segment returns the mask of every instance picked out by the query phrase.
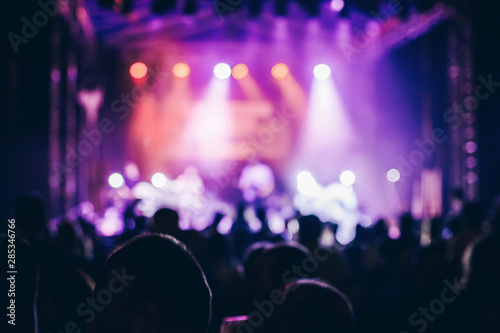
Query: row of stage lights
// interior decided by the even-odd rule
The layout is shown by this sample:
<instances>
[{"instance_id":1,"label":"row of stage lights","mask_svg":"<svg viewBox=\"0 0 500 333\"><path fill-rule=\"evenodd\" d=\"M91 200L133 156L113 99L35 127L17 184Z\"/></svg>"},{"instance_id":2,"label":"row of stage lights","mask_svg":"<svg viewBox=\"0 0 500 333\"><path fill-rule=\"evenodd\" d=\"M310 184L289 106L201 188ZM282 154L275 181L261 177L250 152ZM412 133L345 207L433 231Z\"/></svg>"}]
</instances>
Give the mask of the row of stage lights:
<instances>
[{"instance_id":1,"label":"row of stage lights","mask_svg":"<svg viewBox=\"0 0 500 333\"><path fill-rule=\"evenodd\" d=\"M297 183L299 192L303 192L305 193L309 192L317 186L316 181L311 174L307 171L301 171L297 176ZM347 187L351 186L355 183L356 179L355 175L352 171L348 170L344 170L339 176L339 180L341 184ZM401 176L399 170L393 168L387 171L386 175L388 182L395 183L399 181Z\"/></svg>"},{"instance_id":2,"label":"row of stage lights","mask_svg":"<svg viewBox=\"0 0 500 333\"><path fill-rule=\"evenodd\" d=\"M116 172L111 174L108 178L108 183L112 188L116 188L117 189L123 187L125 184L125 178L119 173ZM169 180L164 174L160 173L156 173L152 176L151 181L151 183L154 187L159 188L161 188L165 186Z\"/></svg>"},{"instance_id":3,"label":"row of stage lights","mask_svg":"<svg viewBox=\"0 0 500 333\"><path fill-rule=\"evenodd\" d=\"M174 12L180 10L187 15L192 15L196 13L200 7L197 0L187 0L183 1L169 0L151 0L151 11L155 14L162 14ZM124 14L128 14L135 10L135 0L97 0L104 8L114 8L115 10ZM218 15L224 15L232 12L239 7L244 5L243 0L233 0L229 1L210 1ZM299 0L298 2L308 16L312 17L320 15L321 9L321 1L303 0ZM250 17L256 17L260 16L265 6L263 0L255 0L247 4ZM279 16L284 16L288 15L288 11L289 0L276 0L274 6L274 13ZM341 16L346 16L347 10L342 11L345 7L344 0L330 0L330 9L335 12L340 12Z\"/></svg>"},{"instance_id":4,"label":"row of stage lights","mask_svg":"<svg viewBox=\"0 0 500 333\"><path fill-rule=\"evenodd\" d=\"M240 63L232 67L226 63L217 63L213 69L213 73L216 78L223 80L230 78L231 76L235 79L240 80L244 79L249 73L248 67L244 64ZM129 71L131 76L135 79L142 79L147 75L148 71L147 65L141 62L137 62L132 64ZM172 69L172 73L176 78L183 79L189 76L191 70L188 64L180 62L174 65ZM313 73L316 78L320 80L325 80L329 78L331 74L331 68L326 64L318 64L313 68ZM280 80L285 78L289 75L289 70L287 65L283 63L278 63L272 67L271 74L275 79Z\"/></svg>"},{"instance_id":5,"label":"row of stage lights","mask_svg":"<svg viewBox=\"0 0 500 333\"><path fill-rule=\"evenodd\" d=\"M307 189L315 186L316 182L310 173L306 171L301 171L297 176L297 180L299 191L307 191ZM108 184L113 188L122 188L125 184L125 180L123 176L119 173L115 172L109 176L108 180ZM340 175L339 179L341 184L345 186L352 186L355 182L356 178L354 173L349 170L344 170ZM166 185L169 180L164 174L158 172L154 174L151 178L151 184L157 188L161 188ZM396 169L391 169L386 174L387 178L390 182L394 183L400 180L400 172Z\"/></svg>"}]
</instances>

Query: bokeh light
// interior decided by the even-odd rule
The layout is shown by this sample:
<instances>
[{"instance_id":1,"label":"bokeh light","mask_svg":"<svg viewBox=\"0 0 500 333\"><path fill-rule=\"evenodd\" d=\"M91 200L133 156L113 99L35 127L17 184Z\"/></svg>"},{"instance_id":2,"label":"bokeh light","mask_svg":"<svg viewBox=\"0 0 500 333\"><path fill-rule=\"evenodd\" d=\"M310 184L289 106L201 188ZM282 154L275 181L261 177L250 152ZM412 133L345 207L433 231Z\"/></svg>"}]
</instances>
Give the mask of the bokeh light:
<instances>
[{"instance_id":1,"label":"bokeh light","mask_svg":"<svg viewBox=\"0 0 500 333\"><path fill-rule=\"evenodd\" d=\"M240 64L242 63L235 65L232 70L232 75L234 79L240 80L246 77L247 76L249 71L247 66L244 64Z\"/></svg>"},{"instance_id":2,"label":"bokeh light","mask_svg":"<svg viewBox=\"0 0 500 333\"><path fill-rule=\"evenodd\" d=\"M213 72L215 76L219 79L227 79L231 76L231 72L232 72L231 68L228 64L224 63L218 63L214 68Z\"/></svg>"},{"instance_id":3,"label":"bokeh light","mask_svg":"<svg viewBox=\"0 0 500 333\"><path fill-rule=\"evenodd\" d=\"M225 235L230 233L233 223L233 221L228 216L224 216L219 223L218 223L216 228L219 233Z\"/></svg>"},{"instance_id":4,"label":"bokeh light","mask_svg":"<svg viewBox=\"0 0 500 333\"><path fill-rule=\"evenodd\" d=\"M125 183L124 179L122 175L118 173L114 173L109 176L108 181L109 185L113 188L121 188Z\"/></svg>"},{"instance_id":5,"label":"bokeh light","mask_svg":"<svg viewBox=\"0 0 500 333\"><path fill-rule=\"evenodd\" d=\"M104 236L109 237L121 234L124 229L124 223L122 219L120 210L116 207L110 207L105 210L103 218L97 220L96 229L98 233Z\"/></svg>"},{"instance_id":6,"label":"bokeh light","mask_svg":"<svg viewBox=\"0 0 500 333\"><path fill-rule=\"evenodd\" d=\"M465 151L470 154L476 152L478 147L476 142L472 141L468 141L465 145Z\"/></svg>"},{"instance_id":7,"label":"bokeh light","mask_svg":"<svg viewBox=\"0 0 500 333\"><path fill-rule=\"evenodd\" d=\"M152 176L151 181L152 185L158 188L161 188L165 186L167 182L167 178L164 174L160 173L156 173Z\"/></svg>"},{"instance_id":8,"label":"bokeh light","mask_svg":"<svg viewBox=\"0 0 500 333\"><path fill-rule=\"evenodd\" d=\"M466 182L469 183L474 183L478 181L478 177L477 173L470 171L466 173L465 178Z\"/></svg>"},{"instance_id":9,"label":"bokeh light","mask_svg":"<svg viewBox=\"0 0 500 333\"><path fill-rule=\"evenodd\" d=\"M272 76L276 79L283 79L289 74L289 70L286 64L280 63L278 63L272 67Z\"/></svg>"},{"instance_id":10,"label":"bokeh light","mask_svg":"<svg viewBox=\"0 0 500 333\"><path fill-rule=\"evenodd\" d=\"M314 67L313 73L316 78L320 80L325 80L329 78L331 74L331 70L329 66L325 64L319 64Z\"/></svg>"},{"instance_id":11,"label":"bokeh light","mask_svg":"<svg viewBox=\"0 0 500 333\"><path fill-rule=\"evenodd\" d=\"M292 219L288 221L287 226L288 231L293 235L298 233L300 229L300 225L297 219Z\"/></svg>"},{"instance_id":12,"label":"bokeh light","mask_svg":"<svg viewBox=\"0 0 500 333\"><path fill-rule=\"evenodd\" d=\"M285 220L278 214L271 214L271 215L268 220L268 225L270 230L275 234L279 234L283 233L286 229Z\"/></svg>"},{"instance_id":13,"label":"bokeh light","mask_svg":"<svg viewBox=\"0 0 500 333\"><path fill-rule=\"evenodd\" d=\"M309 172L305 171L301 171L297 176L297 188L300 193L307 194L311 195L316 193L318 191L318 187L317 183L313 177Z\"/></svg>"},{"instance_id":14,"label":"bokeh light","mask_svg":"<svg viewBox=\"0 0 500 333\"><path fill-rule=\"evenodd\" d=\"M146 65L144 63L140 62L135 62L137 63L132 64L129 71L131 76L135 79L140 79L144 78L147 74L148 73L148 69Z\"/></svg>"},{"instance_id":15,"label":"bokeh light","mask_svg":"<svg viewBox=\"0 0 500 333\"><path fill-rule=\"evenodd\" d=\"M190 73L190 67L185 63L181 63L181 62L174 65L172 71L175 77L179 78L180 79L186 78Z\"/></svg>"},{"instance_id":16,"label":"bokeh light","mask_svg":"<svg viewBox=\"0 0 500 333\"><path fill-rule=\"evenodd\" d=\"M345 186L350 186L354 184L355 180L355 176L353 172L348 170L344 171L343 171L340 176L340 182Z\"/></svg>"},{"instance_id":17,"label":"bokeh light","mask_svg":"<svg viewBox=\"0 0 500 333\"><path fill-rule=\"evenodd\" d=\"M130 180L135 181L139 180L140 176L140 173L138 167L136 163L132 161L127 161L124 168L124 173L126 177Z\"/></svg>"},{"instance_id":18,"label":"bokeh light","mask_svg":"<svg viewBox=\"0 0 500 333\"><path fill-rule=\"evenodd\" d=\"M388 234L389 238L394 239L395 239L399 238L401 234L400 229L395 225L391 225L388 230Z\"/></svg>"},{"instance_id":19,"label":"bokeh light","mask_svg":"<svg viewBox=\"0 0 500 333\"><path fill-rule=\"evenodd\" d=\"M345 4L343 0L333 0L330 2L330 6L332 10L336 12L340 12L344 7Z\"/></svg>"},{"instance_id":20,"label":"bokeh light","mask_svg":"<svg viewBox=\"0 0 500 333\"><path fill-rule=\"evenodd\" d=\"M387 173L387 179L391 182L397 182L400 178L400 172L396 169L392 168L394 169L390 169Z\"/></svg>"},{"instance_id":21,"label":"bokeh light","mask_svg":"<svg viewBox=\"0 0 500 333\"><path fill-rule=\"evenodd\" d=\"M471 169L476 167L477 165L477 159L475 157L471 156L470 156L466 158L466 164L467 168L469 168Z\"/></svg>"}]
</instances>

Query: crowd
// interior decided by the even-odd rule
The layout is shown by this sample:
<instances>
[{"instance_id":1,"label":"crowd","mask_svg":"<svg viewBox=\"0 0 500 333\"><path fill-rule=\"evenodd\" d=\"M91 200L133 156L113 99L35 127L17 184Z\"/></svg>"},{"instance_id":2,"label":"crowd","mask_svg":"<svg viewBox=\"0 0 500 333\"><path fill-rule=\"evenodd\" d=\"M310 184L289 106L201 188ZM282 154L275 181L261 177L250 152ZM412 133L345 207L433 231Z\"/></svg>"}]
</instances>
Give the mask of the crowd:
<instances>
[{"instance_id":1,"label":"crowd","mask_svg":"<svg viewBox=\"0 0 500 333\"><path fill-rule=\"evenodd\" d=\"M31 192L19 199L14 213L17 233L16 251L18 267L17 288L17 328L22 332L143 332L222 333L368 332L400 333L423 332L500 332L500 203L496 203L484 217L478 203L464 203L460 212L431 220L429 238L423 246L421 224L406 213L399 218L400 235L396 239L389 237L386 220L381 219L368 228L358 226L355 239L347 245L321 242L326 231L335 232L334 224L321 222L315 215L296 216L299 227L296 233L273 234L267 227L265 209L256 210L263 227L257 233L249 230L241 206L229 234L221 234L216 230L223 214L217 214L209 227L202 231L180 229L178 212L168 208L159 209L150 220L125 210L123 218L135 221L120 236L99 237L92 222L82 217L60 219L55 233L47 228L47 208L42 197Z\"/></svg>"}]
</instances>

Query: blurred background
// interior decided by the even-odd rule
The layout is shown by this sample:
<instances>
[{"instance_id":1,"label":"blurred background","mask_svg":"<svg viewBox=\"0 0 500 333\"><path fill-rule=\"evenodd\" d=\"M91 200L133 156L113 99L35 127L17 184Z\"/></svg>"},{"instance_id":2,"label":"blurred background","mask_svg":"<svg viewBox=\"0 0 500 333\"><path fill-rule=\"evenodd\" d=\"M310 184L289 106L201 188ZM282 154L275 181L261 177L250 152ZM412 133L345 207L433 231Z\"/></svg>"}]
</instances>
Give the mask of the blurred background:
<instances>
[{"instance_id":1,"label":"blurred background","mask_svg":"<svg viewBox=\"0 0 500 333\"><path fill-rule=\"evenodd\" d=\"M185 241L204 267L215 294L215 333L223 317L244 314L249 307L230 298L243 280L246 249L255 242L299 241L312 251L316 244L339 251L338 261L318 274L347 294L360 318L386 331L384 316L370 309L397 309L409 283L417 283L407 307L399 308L402 320L389 321L398 332L413 309L446 277L466 276L461 258L472 241L497 229L500 213L495 200L500 191L500 79L499 2L491 0L127 0L19 0L2 3L2 36L0 145L2 150L0 204L1 219L16 217L20 238L28 240L36 251L41 243L54 248L94 279L109 252L118 243L146 230L168 233ZM39 312L41 332L59 329L48 324L58 312ZM60 304L50 297L58 285L54 282L41 297L40 304ZM154 217L156 212L167 207L171 210ZM56 258L51 254L42 252L41 258ZM253 300L250 292L239 300ZM434 332L450 323L444 320ZM481 325L493 327L486 319Z\"/></svg>"}]
</instances>

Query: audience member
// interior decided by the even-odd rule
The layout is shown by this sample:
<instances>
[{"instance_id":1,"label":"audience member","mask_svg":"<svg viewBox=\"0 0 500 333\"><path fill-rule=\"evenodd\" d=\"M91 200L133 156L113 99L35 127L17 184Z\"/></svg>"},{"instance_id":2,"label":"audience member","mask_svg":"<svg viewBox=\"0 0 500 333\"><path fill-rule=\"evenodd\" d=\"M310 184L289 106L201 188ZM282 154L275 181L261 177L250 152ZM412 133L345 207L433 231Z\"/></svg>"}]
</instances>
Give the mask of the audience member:
<instances>
[{"instance_id":1,"label":"audience member","mask_svg":"<svg viewBox=\"0 0 500 333\"><path fill-rule=\"evenodd\" d=\"M93 327L98 333L111 332L142 332L202 333L208 330L211 314L211 292L202 269L192 254L187 250L186 246L171 236L156 234L145 234L136 237L117 248L106 261L101 275L97 281L94 291L94 296L97 300L104 299L101 295L107 294L111 301L106 300L97 314L97 320Z\"/></svg>"},{"instance_id":2,"label":"audience member","mask_svg":"<svg viewBox=\"0 0 500 333\"><path fill-rule=\"evenodd\" d=\"M352 307L348 299L339 291L333 287L327 284L313 280L301 279L287 285L283 297L283 303L276 305L274 313L270 317L266 319L260 333L307 333L311 332L318 333L355 333L354 317Z\"/></svg>"}]
</instances>

